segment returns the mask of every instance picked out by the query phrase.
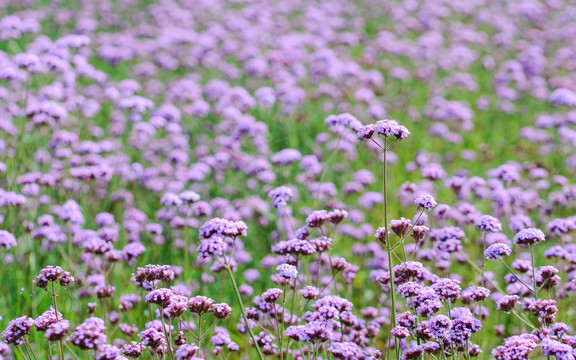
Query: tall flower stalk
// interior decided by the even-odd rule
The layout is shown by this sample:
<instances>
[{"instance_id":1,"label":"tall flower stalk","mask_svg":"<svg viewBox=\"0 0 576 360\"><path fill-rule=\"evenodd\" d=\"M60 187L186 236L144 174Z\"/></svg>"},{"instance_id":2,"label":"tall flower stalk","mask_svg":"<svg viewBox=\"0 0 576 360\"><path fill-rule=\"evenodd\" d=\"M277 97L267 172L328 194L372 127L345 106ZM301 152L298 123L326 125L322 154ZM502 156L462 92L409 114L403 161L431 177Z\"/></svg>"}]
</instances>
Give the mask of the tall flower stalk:
<instances>
[{"instance_id":1,"label":"tall flower stalk","mask_svg":"<svg viewBox=\"0 0 576 360\"><path fill-rule=\"evenodd\" d=\"M363 126L358 129L358 140L370 140L380 148L383 154L382 175L383 214L384 227L378 230L377 236L386 249L388 260L388 267L390 282L390 293L392 321L395 328L397 324L395 292L393 272L394 265L393 261L394 249L390 241L388 227L388 198L387 159L388 161L387 153L391 146L399 140L404 139L410 134L407 128L392 120L381 120L374 124ZM395 336L395 346L396 358L399 359L399 341ZM372 137L375 135L383 136L383 146ZM388 137L395 138L389 144Z\"/></svg>"}]
</instances>

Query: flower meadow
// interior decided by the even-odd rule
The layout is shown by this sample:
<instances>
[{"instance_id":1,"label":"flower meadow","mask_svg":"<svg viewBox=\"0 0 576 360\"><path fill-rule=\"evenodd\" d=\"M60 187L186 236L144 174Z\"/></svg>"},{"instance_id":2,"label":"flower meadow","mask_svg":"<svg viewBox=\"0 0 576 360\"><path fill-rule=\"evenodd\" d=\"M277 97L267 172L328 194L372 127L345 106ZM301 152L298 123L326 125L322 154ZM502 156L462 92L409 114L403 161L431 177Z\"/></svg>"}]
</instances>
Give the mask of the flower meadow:
<instances>
[{"instance_id":1,"label":"flower meadow","mask_svg":"<svg viewBox=\"0 0 576 360\"><path fill-rule=\"evenodd\" d=\"M82 0L0 0L0 285L0 359L40 360L213 359L345 360L576 359L576 245L573 239L576 223L576 3L568 0L323 0Z\"/></svg>"}]
</instances>

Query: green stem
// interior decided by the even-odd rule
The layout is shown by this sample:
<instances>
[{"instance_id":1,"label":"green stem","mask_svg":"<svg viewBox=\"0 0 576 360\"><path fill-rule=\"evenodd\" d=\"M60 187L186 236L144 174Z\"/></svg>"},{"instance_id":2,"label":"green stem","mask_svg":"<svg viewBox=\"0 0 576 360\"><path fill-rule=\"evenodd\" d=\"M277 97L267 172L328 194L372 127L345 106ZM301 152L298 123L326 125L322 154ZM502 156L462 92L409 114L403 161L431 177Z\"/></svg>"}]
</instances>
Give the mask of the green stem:
<instances>
[{"instance_id":1,"label":"green stem","mask_svg":"<svg viewBox=\"0 0 576 360\"><path fill-rule=\"evenodd\" d=\"M536 328L535 326L528 322L515 312L511 312L511 314L512 314L516 317L526 325L530 327L531 329L535 330Z\"/></svg>"},{"instance_id":2,"label":"green stem","mask_svg":"<svg viewBox=\"0 0 576 360\"><path fill-rule=\"evenodd\" d=\"M169 335L169 331L167 330L164 318L163 309L164 308L160 307L160 315L162 323L162 326L165 338L166 338L168 348L170 356L171 359L174 360L174 351L172 348L171 343L171 339Z\"/></svg>"},{"instance_id":3,"label":"green stem","mask_svg":"<svg viewBox=\"0 0 576 360\"><path fill-rule=\"evenodd\" d=\"M199 314L198 319L197 334L198 346L200 349L201 351L201 341L202 339L200 337L201 333L202 315L204 314Z\"/></svg>"},{"instance_id":4,"label":"green stem","mask_svg":"<svg viewBox=\"0 0 576 360\"><path fill-rule=\"evenodd\" d=\"M265 358L256 340L253 332L251 328L247 317L242 299L237 285L233 273L228 265L226 265L225 268L228 274L232 284L237 300L239 306L245 323L250 336L254 345L256 349L260 360L264 360Z\"/></svg>"},{"instance_id":5,"label":"green stem","mask_svg":"<svg viewBox=\"0 0 576 360\"><path fill-rule=\"evenodd\" d=\"M33 360L37 360L37 357L35 355L34 351L33 351L29 341L27 336L25 339L25 342L28 348L30 353L31 353L33 358L35 359Z\"/></svg>"},{"instance_id":6,"label":"green stem","mask_svg":"<svg viewBox=\"0 0 576 360\"><path fill-rule=\"evenodd\" d=\"M52 293L51 293L53 301L54 309L55 310L56 322L60 321L58 313L57 300L57 296L55 290L54 282L52 282ZM60 359L64 360L63 340L61 339L57 342L59 343Z\"/></svg>"},{"instance_id":7,"label":"green stem","mask_svg":"<svg viewBox=\"0 0 576 360\"><path fill-rule=\"evenodd\" d=\"M500 259L502 263L506 266L510 273L522 284L527 288L530 292L535 293L535 291L518 277L514 272L509 266L503 259Z\"/></svg>"},{"instance_id":8,"label":"green stem","mask_svg":"<svg viewBox=\"0 0 576 360\"><path fill-rule=\"evenodd\" d=\"M388 261L390 281L390 288L391 308L393 324L395 328L397 323L396 314L396 306L394 285L393 272L393 260L392 255L393 251L390 247L390 240L388 234L388 225L387 202L387 140L385 137L384 141L383 162L383 197L384 223L386 243L387 250L388 256ZM394 337L396 357L397 360L399 357L399 348L398 339Z\"/></svg>"},{"instance_id":9,"label":"green stem","mask_svg":"<svg viewBox=\"0 0 576 360\"><path fill-rule=\"evenodd\" d=\"M530 246L531 259L532 267L533 288L534 290L533 292L536 299L537 301L538 299L538 289L536 285L535 268L535 260L534 255L533 246Z\"/></svg>"}]
</instances>

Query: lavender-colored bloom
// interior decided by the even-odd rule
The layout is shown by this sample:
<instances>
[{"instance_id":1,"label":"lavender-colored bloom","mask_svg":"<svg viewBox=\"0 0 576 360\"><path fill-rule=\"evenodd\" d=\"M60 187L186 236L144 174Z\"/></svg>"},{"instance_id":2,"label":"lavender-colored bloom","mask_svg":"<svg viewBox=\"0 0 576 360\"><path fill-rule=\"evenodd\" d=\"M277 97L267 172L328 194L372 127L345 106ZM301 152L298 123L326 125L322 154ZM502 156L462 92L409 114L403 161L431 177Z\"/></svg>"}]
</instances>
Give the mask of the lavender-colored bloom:
<instances>
[{"instance_id":1,"label":"lavender-colored bloom","mask_svg":"<svg viewBox=\"0 0 576 360\"><path fill-rule=\"evenodd\" d=\"M244 222L240 221L232 221L224 219L218 218L213 218L201 226L199 230L199 234L201 239L208 239L216 235L223 237L232 237L247 236L247 226Z\"/></svg>"},{"instance_id":2,"label":"lavender-colored bloom","mask_svg":"<svg viewBox=\"0 0 576 360\"><path fill-rule=\"evenodd\" d=\"M298 276L298 272L296 267L292 265L288 264L282 264L277 266L276 270L279 272L280 276L281 276L287 279L294 279Z\"/></svg>"},{"instance_id":3,"label":"lavender-colored bloom","mask_svg":"<svg viewBox=\"0 0 576 360\"><path fill-rule=\"evenodd\" d=\"M143 344L147 346L153 350L160 348L165 342L163 333L154 328L149 328L141 332L138 336L141 340Z\"/></svg>"},{"instance_id":4,"label":"lavender-colored bloom","mask_svg":"<svg viewBox=\"0 0 576 360\"><path fill-rule=\"evenodd\" d=\"M514 240L516 244L530 246L534 245L540 242L545 241L545 237L544 233L540 230L536 228L526 228L521 230L515 235Z\"/></svg>"},{"instance_id":5,"label":"lavender-colored bloom","mask_svg":"<svg viewBox=\"0 0 576 360\"><path fill-rule=\"evenodd\" d=\"M272 190L268 193L268 197L271 199L271 203L273 207L278 208L285 206L287 206L288 201L293 197L293 192L291 188L286 186L281 186Z\"/></svg>"},{"instance_id":6,"label":"lavender-colored bloom","mask_svg":"<svg viewBox=\"0 0 576 360\"><path fill-rule=\"evenodd\" d=\"M318 288L311 286L306 286L306 287L300 290L299 292L302 297L307 300L314 300L318 298L320 292Z\"/></svg>"},{"instance_id":7,"label":"lavender-colored bloom","mask_svg":"<svg viewBox=\"0 0 576 360\"><path fill-rule=\"evenodd\" d=\"M523 229L533 227L533 223L529 217L524 215L513 215L510 219L509 230L515 233L516 233L522 230Z\"/></svg>"},{"instance_id":8,"label":"lavender-colored bloom","mask_svg":"<svg viewBox=\"0 0 576 360\"><path fill-rule=\"evenodd\" d=\"M393 269L394 283L399 284L404 283L412 279L416 279L420 277L424 272L424 268L422 264L418 262L412 261L408 261L394 267Z\"/></svg>"},{"instance_id":9,"label":"lavender-colored bloom","mask_svg":"<svg viewBox=\"0 0 576 360\"><path fill-rule=\"evenodd\" d=\"M213 256L221 256L229 249L224 239L219 236L215 235L211 237L206 239L202 239L201 243L196 249L200 256L205 258Z\"/></svg>"},{"instance_id":10,"label":"lavender-colored bloom","mask_svg":"<svg viewBox=\"0 0 576 360\"><path fill-rule=\"evenodd\" d=\"M172 281L175 275L170 266L166 265L147 265L143 268L138 268L136 273L132 275L132 280L137 286L142 287L148 290L154 288L162 281L167 283Z\"/></svg>"},{"instance_id":11,"label":"lavender-colored bloom","mask_svg":"<svg viewBox=\"0 0 576 360\"><path fill-rule=\"evenodd\" d=\"M511 253L512 249L506 244L499 243L495 243L486 249L484 253L484 257L487 259L494 261L499 259L504 256L509 256Z\"/></svg>"},{"instance_id":12,"label":"lavender-colored bloom","mask_svg":"<svg viewBox=\"0 0 576 360\"><path fill-rule=\"evenodd\" d=\"M505 295L500 298L497 302L497 309L504 312L509 313L514 309L517 303L520 298L516 295Z\"/></svg>"},{"instance_id":13,"label":"lavender-colored bloom","mask_svg":"<svg viewBox=\"0 0 576 360\"><path fill-rule=\"evenodd\" d=\"M34 321L30 318L26 316L22 316L13 320L11 320L6 328L2 333L2 337L8 344L12 344L17 346L24 343L24 339L29 333L33 325Z\"/></svg>"},{"instance_id":14,"label":"lavender-colored bloom","mask_svg":"<svg viewBox=\"0 0 576 360\"><path fill-rule=\"evenodd\" d=\"M523 334L510 337L505 339L503 345L499 346L492 350L492 354L496 360L528 360L531 353L537 346L537 337L530 334Z\"/></svg>"},{"instance_id":15,"label":"lavender-colored bloom","mask_svg":"<svg viewBox=\"0 0 576 360\"><path fill-rule=\"evenodd\" d=\"M328 212L324 210L318 210L311 212L309 216L307 217L306 222L307 226L313 228L320 227L326 222L329 220Z\"/></svg>"},{"instance_id":16,"label":"lavender-colored bloom","mask_svg":"<svg viewBox=\"0 0 576 360\"><path fill-rule=\"evenodd\" d=\"M194 357L199 351L199 347L194 344L185 344L181 346L175 351L176 360L192 360Z\"/></svg>"},{"instance_id":17,"label":"lavender-colored bloom","mask_svg":"<svg viewBox=\"0 0 576 360\"><path fill-rule=\"evenodd\" d=\"M204 296L196 296L189 299L188 306L189 311L190 311L197 314L203 314L208 312L214 302L214 300Z\"/></svg>"},{"instance_id":18,"label":"lavender-colored bloom","mask_svg":"<svg viewBox=\"0 0 576 360\"><path fill-rule=\"evenodd\" d=\"M97 349L101 345L106 343L107 337L105 333L106 328L103 320L95 317L90 317L81 324L77 326L67 339L69 342L83 350L90 350Z\"/></svg>"},{"instance_id":19,"label":"lavender-colored bloom","mask_svg":"<svg viewBox=\"0 0 576 360\"><path fill-rule=\"evenodd\" d=\"M328 352L336 359L343 360L360 360L367 359L363 352L361 348L356 344L351 342L333 342L331 346L328 348Z\"/></svg>"},{"instance_id":20,"label":"lavender-colored bloom","mask_svg":"<svg viewBox=\"0 0 576 360\"><path fill-rule=\"evenodd\" d=\"M469 303L483 301L487 299L490 294L490 290L480 286L472 286L465 289L462 293L462 301L465 303Z\"/></svg>"},{"instance_id":21,"label":"lavender-colored bloom","mask_svg":"<svg viewBox=\"0 0 576 360\"><path fill-rule=\"evenodd\" d=\"M483 215L476 221L476 225L481 231L486 232L491 232L489 233L502 231L502 225L499 220L489 215Z\"/></svg>"},{"instance_id":22,"label":"lavender-colored bloom","mask_svg":"<svg viewBox=\"0 0 576 360\"><path fill-rule=\"evenodd\" d=\"M438 315L431 317L428 323L431 331L433 335L436 339L444 339L448 336L451 326L452 322L447 316L443 315Z\"/></svg>"},{"instance_id":23,"label":"lavender-colored bloom","mask_svg":"<svg viewBox=\"0 0 576 360\"><path fill-rule=\"evenodd\" d=\"M59 313L57 314L54 308L50 306L50 309L46 311L34 320L34 325L37 330L43 332L47 330L49 326L57 322L62 318L62 314Z\"/></svg>"},{"instance_id":24,"label":"lavender-colored bloom","mask_svg":"<svg viewBox=\"0 0 576 360\"><path fill-rule=\"evenodd\" d=\"M165 288L161 288L152 291L147 294L145 298L145 302L150 303L156 304L163 307L167 305L169 301L174 294L173 293L170 289Z\"/></svg>"},{"instance_id":25,"label":"lavender-colored bloom","mask_svg":"<svg viewBox=\"0 0 576 360\"><path fill-rule=\"evenodd\" d=\"M2 247L6 250L7 250L13 247L17 246L16 238L9 232L5 230L0 230L0 247Z\"/></svg>"},{"instance_id":26,"label":"lavender-colored bloom","mask_svg":"<svg viewBox=\"0 0 576 360\"><path fill-rule=\"evenodd\" d=\"M398 237L404 237L410 228L411 228L412 224L410 220L403 218L399 219L401 220L391 220L389 227Z\"/></svg>"},{"instance_id":27,"label":"lavender-colored bloom","mask_svg":"<svg viewBox=\"0 0 576 360\"><path fill-rule=\"evenodd\" d=\"M216 318L221 320L226 319L230 316L232 309L228 304L222 303L218 303L220 304L213 304L210 311Z\"/></svg>"},{"instance_id":28,"label":"lavender-colored bloom","mask_svg":"<svg viewBox=\"0 0 576 360\"><path fill-rule=\"evenodd\" d=\"M277 302L280 298L283 292L281 289L275 288L274 288L266 290L261 297L264 302L269 303L273 303Z\"/></svg>"},{"instance_id":29,"label":"lavender-colored bloom","mask_svg":"<svg viewBox=\"0 0 576 360\"><path fill-rule=\"evenodd\" d=\"M129 344L126 344L122 346L121 350L122 354L132 358L139 358L142 354L145 348L146 347L142 344L133 341Z\"/></svg>"},{"instance_id":30,"label":"lavender-colored bloom","mask_svg":"<svg viewBox=\"0 0 576 360\"><path fill-rule=\"evenodd\" d=\"M414 204L420 209L431 211L437 204L435 200L431 195L427 194L423 194L419 196L414 200Z\"/></svg>"},{"instance_id":31,"label":"lavender-colored bloom","mask_svg":"<svg viewBox=\"0 0 576 360\"><path fill-rule=\"evenodd\" d=\"M59 341L63 339L69 331L70 326L70 322L67 320L61 320L57 322L50 325L45 332L45 337L50 341Z\"/></svg>"},{"instance_id":32,"label":"lavender-colored bloom","mask_svg":"<svg viewBox=\"0 0 576 360\"><path fill-rule=\"evenodd\" d=\"M60 286L65 287L75 280L70 274L69 272L65 271L59 266L53 266L49 265L41 270L39 274L34 281L34 284L38 287L46 290L49 283L59 282Z\"/></svg>"},{"instance_id":33,"label":"lavender-colored bloom","mask_svg":"<svg viewBox=\"0 0 576 360\"><path fill-rule=\"evenodd\" d=\"M179 197L184 203L188 204L192 204L199 201L201 199L200 195L193 191L189 190L188 191L180 192Z\"/></svg>"},{"instance_id":34,"label":"lavender-colored bloom","mask_svg":"<svg viewBox=\"0 0 576 360\"><path fill-rule=\"evenodd\" d=\"M528 310L532 311L534 315L538 318L539 322L545 324L549 324L553 323L555 319L555 314L559 311L556 305L556 301L551 299L548 300L544 299L537 299L536 301L528 306Z\"/></svg>"}]
</instances>

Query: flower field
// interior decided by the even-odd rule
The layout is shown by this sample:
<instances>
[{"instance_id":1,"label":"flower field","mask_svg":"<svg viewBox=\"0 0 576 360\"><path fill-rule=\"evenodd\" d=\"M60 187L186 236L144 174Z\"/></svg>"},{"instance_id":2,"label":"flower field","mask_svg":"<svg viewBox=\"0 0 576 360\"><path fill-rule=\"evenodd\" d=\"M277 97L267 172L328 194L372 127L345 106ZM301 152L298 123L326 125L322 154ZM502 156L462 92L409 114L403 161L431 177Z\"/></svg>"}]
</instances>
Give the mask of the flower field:
<instances>
[{"instance_id":1,"label":"flower field","mask_svg":"<svg viewBox=\"0 0 576 360\"><path fill-rule=\"evenodd\" d=\"M576 360L576 210L576 3L568 0L156 0L0 0L0 257L0 359L39 360L213 359L346 360Z\"/></svg>"}]
</instances>

